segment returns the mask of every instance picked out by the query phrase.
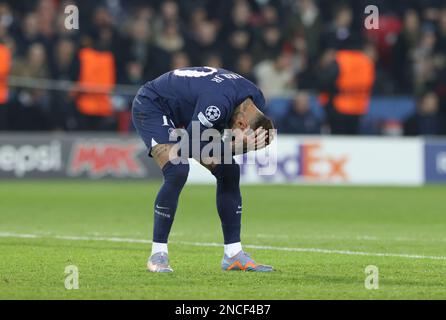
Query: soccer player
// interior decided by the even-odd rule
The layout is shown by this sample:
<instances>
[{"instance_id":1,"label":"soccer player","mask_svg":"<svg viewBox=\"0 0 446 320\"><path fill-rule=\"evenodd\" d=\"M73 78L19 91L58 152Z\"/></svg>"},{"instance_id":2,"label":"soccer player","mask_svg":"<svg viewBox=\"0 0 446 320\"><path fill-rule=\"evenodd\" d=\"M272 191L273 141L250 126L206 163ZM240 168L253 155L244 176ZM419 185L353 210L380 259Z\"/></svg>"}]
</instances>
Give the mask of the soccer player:
<instances>
[{"instance_id":1,"label":"soccer player","mask_svg":"<svg viewBox=\"0 0 446 320\"><path fill-rule=\"evenodd\" d=\"M242 250L240 234L241 226L242 201L239 184L240 176L240 168L231 156L263 148L269 144L273 137L269 133L273 126L272 122L262 112L265 106L265 100L262 93L255 85L238 74L222 69L207 67L194 67L174 70L165 74L141 87L133 102L132 115L134 126L148 148L149 154L162 170L164 181L154 202L154 223L152 252L147 265L149 272L172 272L168 258L168 238L175 215L178 199L189 173L189 164L186 159L193 155L184 154L178 142L171 137L177 128L185 128L189 137L193 136L193 128L199 128L200 134L209 128L221 131L228 129L235 133L236 139L231 139L229 149L221 148L231 152L229 164L211 153L207 159L194 157L216 177L217 188L216 203L222 227L224 239L224 256L222 262L222 270L273 271L273 267L259 264ZM206 144L199 142L201 150ZM190 138L190 144L197 142ZM224 143L222 138L217 143Z\"/></svg>"}]
</instances>

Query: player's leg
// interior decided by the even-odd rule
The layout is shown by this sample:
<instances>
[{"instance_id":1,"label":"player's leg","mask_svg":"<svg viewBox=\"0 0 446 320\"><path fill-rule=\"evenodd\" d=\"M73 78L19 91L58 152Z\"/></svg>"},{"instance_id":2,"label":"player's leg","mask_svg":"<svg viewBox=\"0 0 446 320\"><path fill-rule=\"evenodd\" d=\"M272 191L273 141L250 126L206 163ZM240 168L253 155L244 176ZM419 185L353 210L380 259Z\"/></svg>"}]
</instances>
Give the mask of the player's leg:
<instances>
[{"instance_id":1,"label":"player's leg","mask_svg":"<svg viewBox=\"0 0 446 320\"><path fill-rule=\"evenodd\" d=\"M168 253L167 244L169 235L174 219L180 193L187 179L189 168L189 164L183 161L177 164L172 164L171 159L173 161L171 150L174 146L174 142L169 140L169 134L174 127L171 121L155 106L151 105L152 102L142 97L138 96L133 107L133 120L138 133L142 138L146 145L149 151L149 155L154 159L162 171L164 179L162 186L160 188L154 203L154 220L152 253L148 263L148 267L149 271L158 272L171 272L167 257ZM140 108L143 103L145 108Z\"/></svg>"},{"instance_id":2,"label":"player's leg","mask_svg":"<svg viewBox=\"0 0 446 320\"><path fill-rule=\"evenodd\" d=\"M174 164L169 160L169 155L173 145L169 144L161 144L152 148L151 154L154 159L161 169L163 174L164 180L162 185L158 192L154 205L154 217L153 238L152 251L148 265L149 271L160 272L171 272L172 270L169 265L167 257L168 253L168 249L167 245L169 236L174 219L180 194L186 182L189 170L189 163L182 163Z\"/></svg>"},{"instance_id":3,"label":"player's leg","mask_svg":"<svg viewBox=\"0 0 446 320\"><path fill-rule=\"evenodd\" d=\"M225 249L225 253L228 255L233 256L242 250L240 242L242 205L242 198L239 185L240 175L240 170L239 165L235 163L229 164L221 164L209 166L207 167L216 178L216 201L217 209L221 222L224 239Z\"/></svg>"},{"instance_id":4,"label":"player's leg","mask_svg":"<svg viewBox=\"0 0 446 320\"><path fill-rule=\"evenodd\" d=\"M180 194L187 180L189 169L189 163L183 163L173 164L169 159L169 154L173 145L163 144L165 145L158 145L152 149L152 156L162 170L164 181L156 197L154 205L154 222L153 239L154 243L167 244L169 235L176 211ZM157 248L153 249L152 253L158 252Z\"/></svg>"},{"instance_id":5,"label":"player's leg","mask_svg":"<svg viewBox=\"0 0 446 320\"><path fill-rule=\"evenodd\" d=\"M218 164L204 165L216 177L217 185L216 199L217 209L221 222L224 239L224 257L222 263L223 270L265 271L273 271L272 267L255 263L251 257L242 250L241 239L242 198L240 188L240 166L234 161L230 164Z\"/></svg>"}]
</instances>

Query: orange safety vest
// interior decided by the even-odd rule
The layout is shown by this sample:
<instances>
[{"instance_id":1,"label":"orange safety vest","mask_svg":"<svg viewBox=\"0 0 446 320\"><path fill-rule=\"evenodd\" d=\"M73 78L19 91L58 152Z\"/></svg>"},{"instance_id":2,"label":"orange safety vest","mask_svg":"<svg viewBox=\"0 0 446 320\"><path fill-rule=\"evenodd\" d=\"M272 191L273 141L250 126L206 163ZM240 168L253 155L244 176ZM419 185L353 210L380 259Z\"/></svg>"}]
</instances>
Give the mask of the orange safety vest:
<instances>
[{"instance_id":1,"label":"orange safety vest","mask_svg":"<svg viewBox=\"0 0 446 320\"><path fill-rule=\"evenodd\" d=\"M80 50L79 54L80 64L80 75L78 85L84 90L98 91L98 89L102 91L105 89L106 93L90 93L82 91L77 98L77 105L80 112L87 115L100 116L110 116L113 112L112 104L109 93L112 89L116 82L115 58L111 52L104 52L95 50L91 48L85 48Z\"/></svg>"},{"instance_id":2,"label":"orange safety vest","mask_svg":"<svg viewBox=\"0 0 446 320\"><path fill-rule=\"evenodd\" d=\"M10 72L11 66L11 53L9 48L5 45L4 44L0 44L0 104L5 104L8 100L8 77Z\"/></svg>"},{"instance_id":3,"label":"orange safety vest","mask_svg":"<svg viewBox=\"0 0 446 320\"><path fill-rule=\"evenodd\" d=\"M367 113L373 85L375 78L375 65L371 59L361 51L357 51L341 50L336 53L336 61L339 67L339 75L336 81L337 92L333 96L333 105L338 112L347 115L362 115ZM330 94L326 92L322 92L319 96L319 100L320 104L325 106L330 100Z\"/></svg>"},{"instance_id":4,"label":"orange safety vest","mask_svg":"<svg viewBox=\"0 0 446 320\"><path fill-rule=\"evenodd\" d=\"M338 90L333 99L333 105L338 112L349 115L362 115L367 113L371 92L375 78L375 72L374 63L370 57L360 51L354 51L342 50L336 53L336 58L339 68L339 75L336 84Z\"/></svg>"}]
</instances>

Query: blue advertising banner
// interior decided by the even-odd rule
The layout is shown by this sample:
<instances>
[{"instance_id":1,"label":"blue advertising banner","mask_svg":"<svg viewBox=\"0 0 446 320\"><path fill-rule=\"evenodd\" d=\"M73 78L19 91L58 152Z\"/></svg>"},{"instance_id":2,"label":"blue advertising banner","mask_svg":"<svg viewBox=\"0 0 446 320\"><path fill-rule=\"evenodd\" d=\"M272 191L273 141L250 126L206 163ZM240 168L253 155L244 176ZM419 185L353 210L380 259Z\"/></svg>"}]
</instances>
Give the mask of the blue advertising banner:
<instances>
[{"instance_id":1,"label":"blue advertising banner","mask_svg":"<svg viewBox=\"0 0 446 320\"><path fill-rule=\"evenodd\" d=\"M446 183L446 141L427 140L425 146L425 183Z\"/></svg>"}]
</instances>

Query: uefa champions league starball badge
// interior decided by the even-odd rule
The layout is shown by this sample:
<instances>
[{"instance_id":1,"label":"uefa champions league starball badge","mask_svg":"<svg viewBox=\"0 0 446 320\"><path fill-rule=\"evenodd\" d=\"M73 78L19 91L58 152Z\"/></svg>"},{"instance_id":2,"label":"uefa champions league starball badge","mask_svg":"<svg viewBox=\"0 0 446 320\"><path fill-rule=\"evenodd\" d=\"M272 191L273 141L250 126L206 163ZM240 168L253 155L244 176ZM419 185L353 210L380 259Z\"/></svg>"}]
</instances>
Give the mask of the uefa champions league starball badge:
<instances>
[{"instance_id":1,"label":"uefa champions league starball badge","mask_svg":"<svg viewBox=\"0 0 446 320\"><path fill-rule=\"evenodd\" d=\"M209 121L215 121L219 119L221 114L221 113L218 107L214 106L210 106L206 109L205 113L206 117Z\"/></svg>"}]
</instances>

